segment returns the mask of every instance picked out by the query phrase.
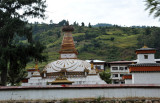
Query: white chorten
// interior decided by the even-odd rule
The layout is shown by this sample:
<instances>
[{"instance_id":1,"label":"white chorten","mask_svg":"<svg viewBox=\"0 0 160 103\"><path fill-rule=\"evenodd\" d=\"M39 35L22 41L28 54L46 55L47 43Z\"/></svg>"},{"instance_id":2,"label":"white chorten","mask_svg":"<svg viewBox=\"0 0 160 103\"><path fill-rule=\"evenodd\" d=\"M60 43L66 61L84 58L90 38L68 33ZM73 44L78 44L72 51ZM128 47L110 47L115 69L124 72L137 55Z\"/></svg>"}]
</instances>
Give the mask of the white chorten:
<instances>
[{"instance_id":1,"label":"white chorten","mask_svg":"<svg viewBox=\"0 0 160 103\"><path fill-rule=\"evenodd\" d=\"M82 60L79 60L77 57L78 52L77 51L75 48L74 39L73 41L72 32L74 30L72 26L64 26L62 30L64 32L64 36L62 42L61 48L59 54L60 52L60 59L56 61L52 62L45 66L44 70L43 68L43 73L41 73L42 79L37 79L38 82L42 82L40 83L38 83L34 81L36 83L34 84L32 81L32 84L23 83L23 85L40 85L39 84L43 85L47 85L47 83L51 83L51 84L56 82L57 78L59 78L59 76L63 76L68 80L66 81L72 82L73 86L75 84L106 84L100 77L98 73L96 71L94 67L93 69L93 63L91 69L91 64L86 61ZM33 77L32 77L28 80L31 83ZM59 82L59 79L58 80Z\"/></svg>"}]
</instances>

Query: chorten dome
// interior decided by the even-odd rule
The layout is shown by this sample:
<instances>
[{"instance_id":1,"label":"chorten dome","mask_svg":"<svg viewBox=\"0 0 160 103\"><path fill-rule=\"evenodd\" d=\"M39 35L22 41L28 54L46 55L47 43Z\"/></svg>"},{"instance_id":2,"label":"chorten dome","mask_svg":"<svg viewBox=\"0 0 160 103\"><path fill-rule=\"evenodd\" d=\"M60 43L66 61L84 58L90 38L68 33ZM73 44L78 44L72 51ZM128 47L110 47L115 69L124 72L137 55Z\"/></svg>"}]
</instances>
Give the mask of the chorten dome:
<instances>
[{"instance_id":1,"label":"chorten dome","mask_svg":"<svg viewBox=\"0 0 160 103\"><path fill-rule=\"evenodd\" d=\"M91 66L90 63L87 62L83 60L75 59L60 59L62 60L58 60L50 63L45 67L45 71L46 69L47 73L61 71L61 69L66 69L66 71L81 71L82 72L86 69L91 70Z\"/></svg>"}]
</instances>

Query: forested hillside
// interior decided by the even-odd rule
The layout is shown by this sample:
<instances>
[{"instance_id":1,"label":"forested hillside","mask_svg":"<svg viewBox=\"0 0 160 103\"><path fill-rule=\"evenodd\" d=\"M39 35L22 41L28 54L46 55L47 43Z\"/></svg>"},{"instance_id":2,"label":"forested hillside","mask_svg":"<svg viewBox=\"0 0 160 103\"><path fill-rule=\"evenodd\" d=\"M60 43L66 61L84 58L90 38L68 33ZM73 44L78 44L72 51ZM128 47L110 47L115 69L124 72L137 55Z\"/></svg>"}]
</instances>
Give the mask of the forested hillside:
<instances>
[{"instance_id":1,"label":"forested hillside","mask_svg":"<svg viewBox=\"0 0 160 103\"><path fill-rule=\"evenodd\" d=\"M148 47L155 48L158 50L156 56L156 58L160 58L159 52L160 50L160 41L159 43L160 37L160 28L156 27L147 27L145 26L141 27L137 26L127 27L123 27L115 25L107 24L98 24L94 26L89 25L91 24L84 26L86 25L82 22L79 26L79 24L75 22L72 24L75 30L73 33L74 40L76 44L76 47L79 53L78 58L83 60L88 59L98 59L103 60L109 62L109 61L122 60L131 60L136 59L135 51L137 48L141 48L142 46L147 45ZM32 26L33 36L34 40L38 40L46 46L46 50L45 50L44 54L48 55L48 62L45 62L41 64L39 64L39 67L43 68L46 64L59 58L59 54L58 52L60 49L61 42L63 37L63 34L61 30L62 26L68 21L64 20L63 20L57 24L52 23L48 24L41 23L41 24L37 23L31 24ZM33 64L32 62L28 64L27 68L30 68L34 66L34 62Z\"/></svg>"}]
</instances>

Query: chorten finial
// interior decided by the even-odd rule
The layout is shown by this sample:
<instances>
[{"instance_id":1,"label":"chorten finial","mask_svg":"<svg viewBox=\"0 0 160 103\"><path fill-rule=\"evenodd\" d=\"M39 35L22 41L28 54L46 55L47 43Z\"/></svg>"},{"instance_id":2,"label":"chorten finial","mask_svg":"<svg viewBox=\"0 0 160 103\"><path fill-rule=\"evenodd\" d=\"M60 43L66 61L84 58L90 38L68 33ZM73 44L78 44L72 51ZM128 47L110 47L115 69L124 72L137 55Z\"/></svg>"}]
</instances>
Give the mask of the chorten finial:
<instances>
[{"instance_id":1,"label":"chorten finial","mask_svg":"<svg viewBox=\"0 0 160 103\"><path fill-rule=\"evenodd\" d=\"M62 31L65 32L73 32L74 30L74 28L73 27L69 25L65 25L64 27L63 25Z\"/></svg>"},{"instance_id":2,"label":"chorten finial","mask_svg":"<svg viewBox=\"0 0 160 103\"><path fill-rule=\"evenodd\" d=\"M142 48L148 48L145 44Z\"/></svg>"}]
</instances>

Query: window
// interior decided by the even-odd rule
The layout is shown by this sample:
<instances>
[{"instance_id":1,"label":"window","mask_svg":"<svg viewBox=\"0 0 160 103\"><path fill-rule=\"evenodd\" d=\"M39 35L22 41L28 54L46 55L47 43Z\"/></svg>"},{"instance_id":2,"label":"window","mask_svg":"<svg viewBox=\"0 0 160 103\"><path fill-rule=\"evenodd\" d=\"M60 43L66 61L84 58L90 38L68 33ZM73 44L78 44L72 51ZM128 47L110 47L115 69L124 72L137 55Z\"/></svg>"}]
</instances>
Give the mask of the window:
<instances>
[{"instance_id":1,"label":"window","mask_svg":"<svg viewBox=\"0 0 160 103\"><path fill-rule=\"evenodd\" d=\"M118 67L112 67L112 70L118 70Z\"/></svg>"},{"instance_id":2,"label":"window","mask_svg":"<svg viewBox=\"0 0 160 103\"><path fill-rule=\"evenodd\" d=\"M148 59L148 55L144 55L144 59Z\"/></svg>"},{"instance_id":3,"label":"window","mask_svg":"<svg viewBox=\"0 0 160 103\"><path fill-rule=\"evenodd\" d=\"M113 77L118 77L118 74L113 74Z\"/></svg>"},{"instance_id":4,"label":"window","mask_svg":"<svg viewBox=\"0 0 160 103\"><path fill-rule=\"evenodd\" d=\"M120 78L121 77L125 74L120 74Z\"/></svg>"},{"instance_id":5,"label":"window","mask_svg":"<svg viewBox=\"0 0 160 103\"><path fill-rule=\"evenodd\" d=\"M121 81L121 84L125 84L125 82L123 81Z\"/></svg>"},{"instance_id":6,"label":"window","mask_svg":"<svg viewBox=\"0 0 160 103\"><path fill-rule=\"evenodd\" d=\"M124 70L124 67L120 67L119 70Z\"/></svg>"},{"instance_id":7,"label":"window","mask_svg":"<svg viewBox=\"0 0 160 103\"><path fill-rule=\"evenodd\" d=\"M96 66L97 69L101 69L101 66Z\"/></svg>"},{"instance_id":8,"label":"window","mask_svg":"<svg viewBox=\"0 0 160 103\"><path fill-rule=\"evenodd\" d=\"M113 84L119 84L119 81L115 80L114 79Z\"/></svg>"}]
</instances>

